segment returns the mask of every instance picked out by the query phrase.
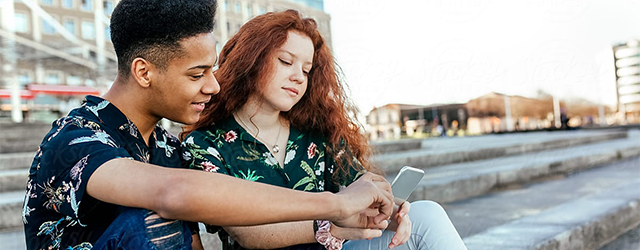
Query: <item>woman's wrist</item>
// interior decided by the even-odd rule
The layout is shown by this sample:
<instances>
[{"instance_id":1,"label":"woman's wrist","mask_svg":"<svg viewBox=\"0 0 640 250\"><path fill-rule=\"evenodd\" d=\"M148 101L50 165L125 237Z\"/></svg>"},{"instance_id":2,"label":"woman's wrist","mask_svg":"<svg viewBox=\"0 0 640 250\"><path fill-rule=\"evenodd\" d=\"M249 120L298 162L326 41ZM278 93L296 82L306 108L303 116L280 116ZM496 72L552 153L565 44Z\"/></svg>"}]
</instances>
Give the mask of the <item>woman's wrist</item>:
<instances>
[{"instance_id":1,"label":"woman's wrist","mask_svg":"<svg viewBox=\"0 0 640 250\"><path fill-rule=\"evenodd\" d=\"M342 249L342 244L346 240L335 237L331 234L331 227L332 223L327 220L315 220L314 223L314 228L315 236L316 240L328 250L338 250Z\"/></svg>"}]
</instances>

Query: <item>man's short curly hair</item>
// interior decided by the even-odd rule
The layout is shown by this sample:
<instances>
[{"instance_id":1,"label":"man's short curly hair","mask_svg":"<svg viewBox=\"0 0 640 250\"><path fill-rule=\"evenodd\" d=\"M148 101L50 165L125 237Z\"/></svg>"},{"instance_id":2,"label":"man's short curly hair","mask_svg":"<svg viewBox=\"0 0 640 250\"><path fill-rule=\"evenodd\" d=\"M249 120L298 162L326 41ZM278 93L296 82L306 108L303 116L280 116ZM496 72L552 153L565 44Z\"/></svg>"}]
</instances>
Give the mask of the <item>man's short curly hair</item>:
<instances>
[{"instance_id":1,"label":"man's short curly hair","mask_svg":"<svg viewBox=\"0 0 640 250\"><path fill-rule=\"evenodd\" d=\"M149 61L155 65L161 70L166 70L168 64L171 59L182 54L183 50L179 42L184 39L192 37L200 34L212 32L214 27L214 19L217 5L216 0L122 0L113 11L111 18L111 38L118 60L118 73L127 77L130 73L130 67L134 59L139 57Z\"/></svg>"}]
</instances>

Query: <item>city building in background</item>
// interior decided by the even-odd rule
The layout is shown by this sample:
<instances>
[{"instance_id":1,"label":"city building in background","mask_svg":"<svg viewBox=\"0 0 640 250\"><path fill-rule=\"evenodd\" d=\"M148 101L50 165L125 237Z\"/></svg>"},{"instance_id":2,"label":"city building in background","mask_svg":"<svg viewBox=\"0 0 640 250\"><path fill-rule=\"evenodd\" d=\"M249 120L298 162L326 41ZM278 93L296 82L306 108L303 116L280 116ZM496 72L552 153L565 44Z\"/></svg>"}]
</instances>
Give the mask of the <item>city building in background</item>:
<instances>
[{"instance_id":1,"label":"city building in background","mask_svg":"<svg viewBox=\"0 0 640 250\"><path fill-rule=\"evenodd\" d=\"M19 123L24 117L28 121L39 121L50 122L58 117L65 115L69 110L79 105L86 94L98 95L104 93L110 86L117 73L117 60L110 38L109 22L111 13L120 0L0 0L2 2L0 16L0 62L2 66L0 78L0 120L12 120ZM235 34L244 23L255 16L268 12L295 9L301 12L303 16L314 18L327 43L331 48L330 16L324 12L323 0L219 0L214 32L218 40L216 45L219 52L230 37Z\"/></svg>"},{"instance_id":2,"label":"city building in background","mask_svg":"<svg viewBox=\"0 0 640 250\"><path fill-rule=\"evenodd\" d=\"M618 112L623 116L625 121L631 123L640 123L640 42L637 40L631 40L626 43L618 44L613 46L617 92Z\"/></svg>"},{"instance_id":3,"label":"city building in background","mask_svg":"<svg viewBox=\"0 0 640 250\"><path fill-rule=\"evenodd\" d=\"M550 130L612 125L616 123L615 111L602 105L582 99L575 99L559 100L540 90L538 96L534 98L492 92L473 99L466 103L425 105L389 104L372 109L366 118L368 138L372 140L394 140L406 138L421 138L439 136L460 136L523 131Z\"/></svg>"}]
</instances>

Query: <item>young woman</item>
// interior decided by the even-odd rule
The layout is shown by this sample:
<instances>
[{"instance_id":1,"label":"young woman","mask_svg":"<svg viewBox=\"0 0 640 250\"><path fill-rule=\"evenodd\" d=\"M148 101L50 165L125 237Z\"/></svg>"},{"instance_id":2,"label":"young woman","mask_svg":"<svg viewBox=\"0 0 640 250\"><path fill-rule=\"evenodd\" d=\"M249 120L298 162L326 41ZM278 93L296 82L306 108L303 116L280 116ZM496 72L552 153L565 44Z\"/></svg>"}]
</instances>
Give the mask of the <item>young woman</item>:
<instances>
[{"instance_id":1,"label":"young woman","mask_svg":"<svg viewBox=\"0 0 640 250\"><path fill-rule=\"evenodd\" d=\"M199 122L183 131L183 159L188 168L231 175L236 177L311 192L336 191L357 179L360 174L369 171L376 171L368 160L370 153L367 143L352 115L355 110L345 94L333 57L318 31L314 20L301 17L295 10L264 14L249 21L225 45L219 57L219 68L216 73L221 89L206 106ZM400 205L385 231L341 228L326 221L308 221L248 227L225 227L220 236L230 235L234 249L251 248L271 249L276 248L305 249L386 249L400 246L404 249L466 249L443 209L435 202L424 201L411 204L406 202ZM220 228L208 226L208 231L215 234Z\"/></svg>"}]
</instances>

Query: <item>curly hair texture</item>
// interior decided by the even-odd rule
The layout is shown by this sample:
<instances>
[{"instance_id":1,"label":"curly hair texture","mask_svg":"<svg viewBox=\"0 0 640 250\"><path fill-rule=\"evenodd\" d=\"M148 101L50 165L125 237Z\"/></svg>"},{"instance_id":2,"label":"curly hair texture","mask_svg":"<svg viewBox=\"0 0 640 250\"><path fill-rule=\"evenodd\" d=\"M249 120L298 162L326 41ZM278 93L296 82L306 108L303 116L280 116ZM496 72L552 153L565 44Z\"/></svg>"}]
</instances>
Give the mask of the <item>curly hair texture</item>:
<instances>
[{"instance_id":1,"label":"curly hair texture","mask_svg":"<svg viewBox=\"0 0 640 250\"><path fill-rule=\"evenodd\" d=\"M212 97L211 101L207 103L200 120L194 125L185 127L181 135L181 139L194 130L212 125L231 116L244 105L249 97L259 94L266 84L266 80L274 71L269 59L272 53L286 43L289 31L296 31L311 38L314 48L314 55L311 70L308 75L308 85L307 90L299 102L289 112L282 112L281 116L289 120L290 124L303 132L323 135L328 141L327 150L335 159L337 166L334 181L342 183L349 172L350 168L378 172L369 162L371 151L366 139L360 132L360 124L355 117L356 109L352 102L348 99L340 79L339 69L323 38L318 31L316 22L309 18L302 18L296 10L288 10L281 12L270 12L256 17L245 24L227 43L222 50L219 57L219 68L215 74L220 85L220 93Z\"/></svg>"},{"instance_id":2,"label":"curly hair texture","mask_svg":"<svg viewBox=\"0 0 640 250\"><path fill-rule=\"evenodd\" d=\"M200 34L212 32L214 28L214 18L216 13L217 1L213 0L121 0L113 11L110 24L111 30L111 38L118 60L118 72L124 76L129 76L131 64L135 58L140 57L150 61L162 70L166 70L169 61L183 53L182 47L179 42L184 39L196 36Z\"/></svg>"}]
</instances>

